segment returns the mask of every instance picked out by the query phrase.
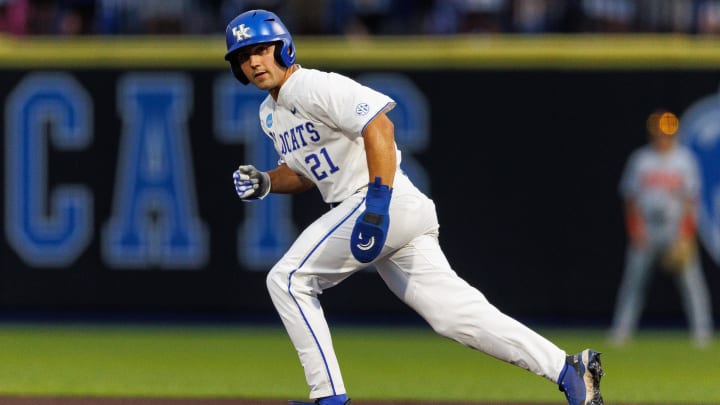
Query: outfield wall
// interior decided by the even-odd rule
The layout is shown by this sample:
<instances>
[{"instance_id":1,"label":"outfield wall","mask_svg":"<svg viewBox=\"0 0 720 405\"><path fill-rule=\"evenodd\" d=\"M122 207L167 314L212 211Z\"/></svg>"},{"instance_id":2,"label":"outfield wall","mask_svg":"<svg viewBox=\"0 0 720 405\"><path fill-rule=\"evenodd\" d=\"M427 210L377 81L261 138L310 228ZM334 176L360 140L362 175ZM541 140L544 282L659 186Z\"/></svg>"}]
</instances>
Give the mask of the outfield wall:
<instances>
[{"instance_id":1,"label":"outfield wall","mask_svg":"<svg viewBox=\"0 0 720 405\"><path fill-rule=\"evenodd\" d=\"M223 60L223 38L102 38L18 40L0 36L0 101L3 105L2 232L0 239L0 315L74 311L107 314L128 312L262 316L274 313L264 287L264 274L301 229L326 209L314 191L302 196L272 196L260 203L242 204L235 195L230 174L240 162L270 169L278 158L257 125L257 106L265 94L235 82ZM717 94L720 83L720 42L699 37L540 37L484 36L449 39L381 38L373 41L297 38L298 60L305 67L337 70L389 94L399 103L391 113L403 153L403 168L436 200L441 224L441 242L455 270L509 314L525 318L608 322L621 273L625 241L617 182L629 151L645 142L644 119L657 106L681 113ZM390 316L410 314L369 269L323 295L329 316ZM683 320L678 295L667 276L652 282L648 314L659 320ZM720 272L709 250L702 250L716 313L720 313Z\"/></svg>"}]
</instances>

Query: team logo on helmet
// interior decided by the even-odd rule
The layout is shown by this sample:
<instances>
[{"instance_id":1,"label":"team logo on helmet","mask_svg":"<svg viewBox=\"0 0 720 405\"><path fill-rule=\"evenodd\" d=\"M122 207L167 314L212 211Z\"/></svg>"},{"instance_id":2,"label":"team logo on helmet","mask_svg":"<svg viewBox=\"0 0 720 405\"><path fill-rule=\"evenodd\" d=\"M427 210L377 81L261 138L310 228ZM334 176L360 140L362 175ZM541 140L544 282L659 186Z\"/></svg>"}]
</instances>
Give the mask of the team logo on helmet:
<instances>
[{"instance_id":1,"label":"team logo on helmet","mask_svg":"<svg viewBox=\"0 0 720 405\"><path fill-rule=\"evenodd\" d=\"M227 51L224 58L229 62L232 74L243 84L249 84L249 79L242 71L235 54L240 48L261 43L282 43L275 50L274 56L278 63L285 67L289 67L295 63L296 57L294 43L288 30L274 13L264 10L251 10L240 14L236 17L226 26L225 35Z\"/></svg>"},{"instance_id":2,"label":"team logo on helmet","mask_svg":"<svg viewBox=\"0 0 720 405\"><path fill-rule=\"evenodd\" d=\"M717 118L720 114L719 93L699 99L695 102L685 111L680 120L679 137L680 141L693 152L698 163L702 185L699 198L698 232L705 248L716 263L720 265L720 158L720 122Z\"/></svg>"},{"instance_id":3,"label":"team logo on helmet","mask_svg":"<svg viewBox=\"0 0 720 405\"><path fill-rule=\"evenodd\" d=\"M250 27L246 27L244 23L240 25L232 28L232 32L238 42L251 38L251 36L248 32L250 29Z\"/></svg>"}]
</instances>

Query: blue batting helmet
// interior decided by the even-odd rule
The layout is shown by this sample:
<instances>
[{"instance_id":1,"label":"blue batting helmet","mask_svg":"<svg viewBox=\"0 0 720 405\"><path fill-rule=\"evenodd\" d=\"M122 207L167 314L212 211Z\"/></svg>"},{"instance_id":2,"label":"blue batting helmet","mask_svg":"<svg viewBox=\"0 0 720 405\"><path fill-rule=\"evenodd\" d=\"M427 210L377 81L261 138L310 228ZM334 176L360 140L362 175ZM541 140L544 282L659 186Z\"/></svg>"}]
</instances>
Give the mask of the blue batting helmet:
<instances>
[{"instance_id":1,"label":"blue batting helmet","mask_svg":"<svg viewBox=\"0 0 720 405\"><path fill-rule=\"evenodd\" d=\"M295 62L296 56L294 43L288 30L276 14L265 10L251 10L240 14L227 25L226 36L227 52L224 57L230 64L232 72L237 79L244 84L248 84L249 80L243 73L233 55L237 51L243 47L256 44L272 42L281 42L283 46L276 46L275 57L278 63L288 68Z\"/></svg>"}]
</instances>

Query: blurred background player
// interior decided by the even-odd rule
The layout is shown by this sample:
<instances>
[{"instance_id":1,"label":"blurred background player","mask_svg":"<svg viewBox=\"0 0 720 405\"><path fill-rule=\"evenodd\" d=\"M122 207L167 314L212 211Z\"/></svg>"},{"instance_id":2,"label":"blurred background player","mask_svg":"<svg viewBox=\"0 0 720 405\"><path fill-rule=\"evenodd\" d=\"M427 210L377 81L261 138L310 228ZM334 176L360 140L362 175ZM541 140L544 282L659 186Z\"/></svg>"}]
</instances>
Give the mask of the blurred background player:
<instances>
[{"instance_id":1,"label":"blurred background player","mask_svg":"<svg viewBox=\"0 0 720 405\"><path fill-rule=\"evenodd\" d=\"M712 333L712 320L709 293L702 269L696 242L696 203L700 185L699 172L695 158L689 150L678 143L676 135L679 125L678 118L670 111L658 110L648 116L647 123L649 143L635 150L628 159L620 183L620 192L624 202L626 225L628 240L624 273L620 286L610 332L610 340L617 345L625 343L636 331L646 298L646 289L653 269L659 269L672 276L679 290L684 310L688 318L693 340L698 346L706 346L710 341Z\"/></svg>"}]
</instances>

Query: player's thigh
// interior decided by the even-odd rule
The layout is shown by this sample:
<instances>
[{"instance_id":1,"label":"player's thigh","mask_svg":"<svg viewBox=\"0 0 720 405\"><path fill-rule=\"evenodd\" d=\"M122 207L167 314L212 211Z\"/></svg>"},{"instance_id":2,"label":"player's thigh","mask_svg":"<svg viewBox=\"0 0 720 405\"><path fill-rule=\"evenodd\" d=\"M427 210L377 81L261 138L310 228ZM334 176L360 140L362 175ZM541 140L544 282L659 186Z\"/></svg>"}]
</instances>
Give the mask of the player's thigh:
<instances>
[{"instance_id":1,"label":"player's thigh","mask_svg":"<svg viewBox=\"0 0 720 405\"><path fill-rule=\"evenodd\" d=\"M400 249L396 250L393 254L374 264L378 273L387 285L397 296L405 301L412 298L417 290L421 290L443 279L458 277L452 269L439 244L436 232L417 237Z\"/></svg>"},{"instance_id":2,"label":"player's thigh","mask_svg":"<svg viewBox=\"0 0 720 405\"><path fill-rule=\"evenodd\" d=\"M305 286L317 291L334 286L364 266L352 258L349 248L349 239L355 219L350 210L344 210L339 207L329 211L309 225L297 238L283 256L271 270L268 279L279 285L287 284L291 277L295 286Z\"/></svg>"},{"instance_id":3,"label":"player's thigh","mask_svg":"<svg viewBox=\"0 0 720 405\"><path fill-rule=\"evenodd\" d=\"M439 226L435 206L432 200L418 192L411 190L410 192L394 195L390 210L390 226L387 237L386 244L387 249L393 251L402 248L420 236L430 234L437 234Z\"/></svg>"},{"instance_id":4,"label":"player's thigh","mask_svg":"<svg viewBox=\"0 0 720 405\"><path fill-rule=\"evenodd\" d=\"M468 319L495 311L482 293L464 280L452 269L441 248L435 235L428 234L417 238L407 245L376 265L379 274L394 294L418 313L437 331L442 334L453 328L457 319Z\"/></svg>"},{"instance_id":5,"label":"player's thigh","mask_svg":"<svg viewBox=\"0 0 720 405\"><path fill-rule=\"evenodd\" d=\"M640 247L630 245L627 250L626 255L626 261L625 270L623 276L623 283L635 286L643 285L648 282L652 272L651 271L655 262L657 261L660 251L658 247L651 245Z\"/></svg>"}]
</instances>

